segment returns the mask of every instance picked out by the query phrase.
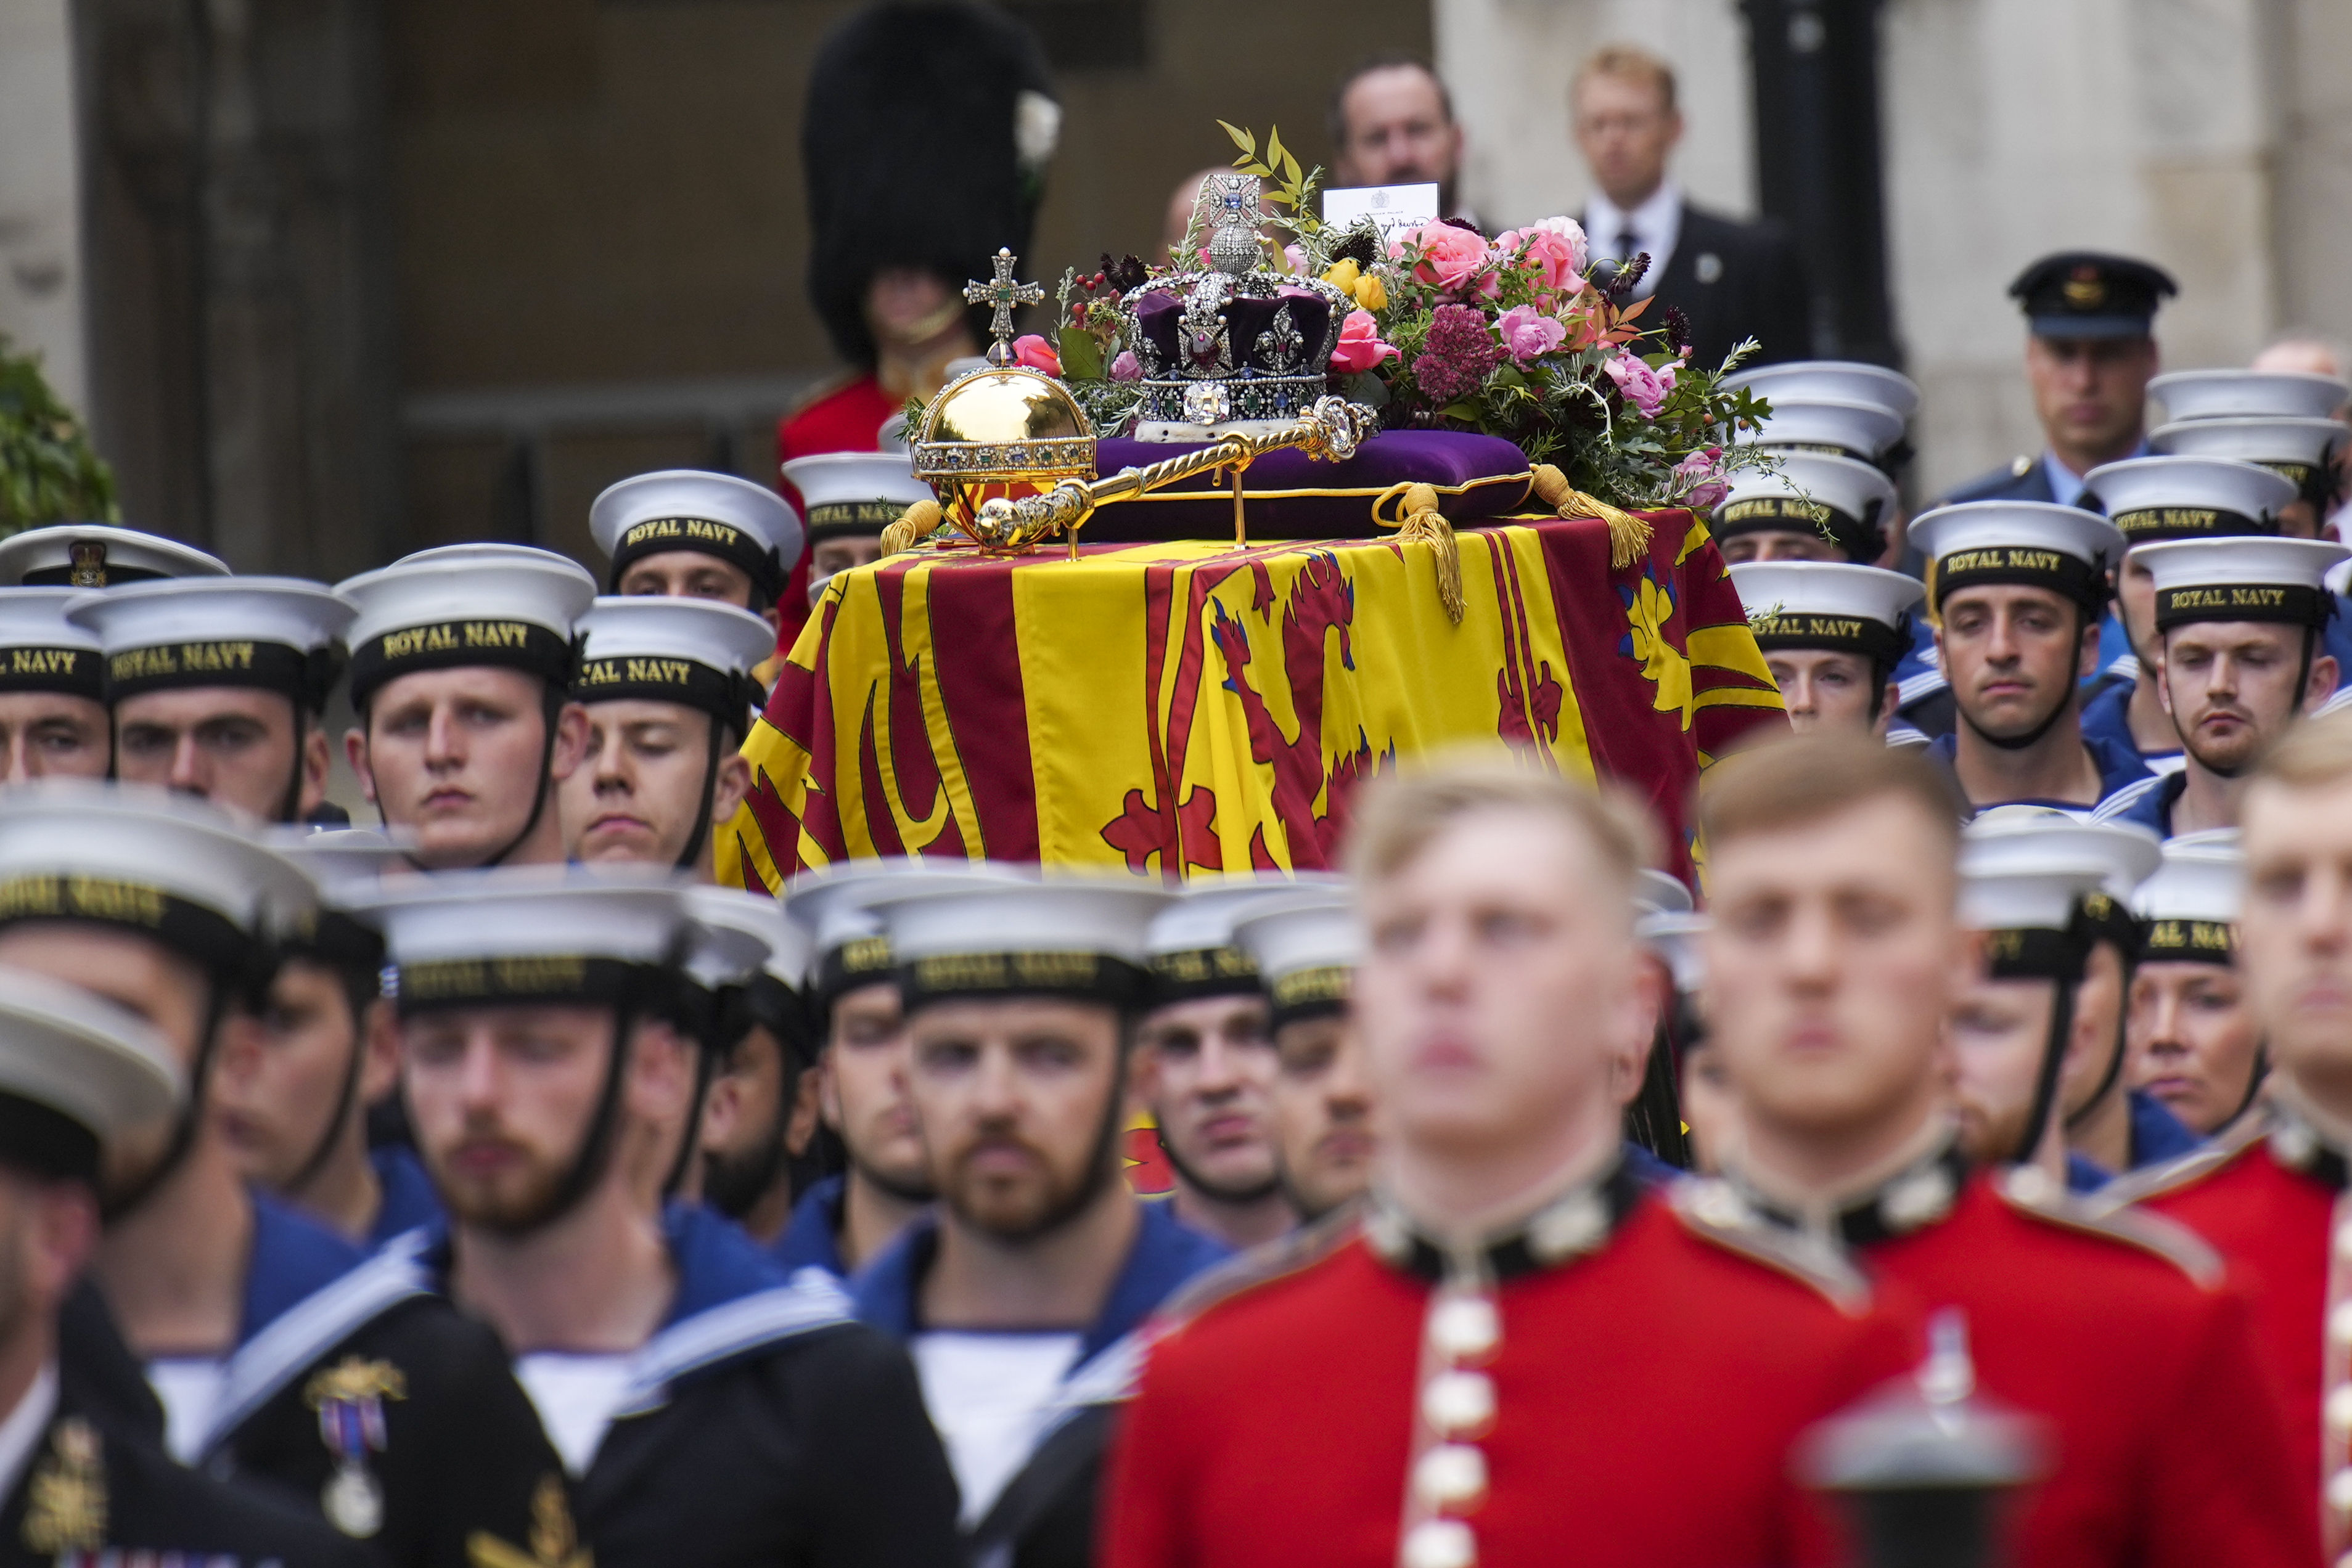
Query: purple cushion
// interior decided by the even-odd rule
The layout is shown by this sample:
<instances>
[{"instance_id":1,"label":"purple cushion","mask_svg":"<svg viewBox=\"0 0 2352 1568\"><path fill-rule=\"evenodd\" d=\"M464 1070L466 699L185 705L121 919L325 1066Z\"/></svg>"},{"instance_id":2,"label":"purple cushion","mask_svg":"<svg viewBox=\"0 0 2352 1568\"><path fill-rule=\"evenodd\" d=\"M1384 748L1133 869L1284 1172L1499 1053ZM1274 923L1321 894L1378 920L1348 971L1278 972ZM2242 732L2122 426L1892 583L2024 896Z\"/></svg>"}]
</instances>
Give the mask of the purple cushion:
<instances>
[{"instance_id":1,"label":"purple cushion","mask_svg":"<svg viewBox=\"0 0 2352 1568\"><path fill-rule=\"evenodd\" d=\"M1437 490L1442 513L1457 526L1510 515L1521 509L1530 485L1529 463L1516 444L1502 438L1455 431L1385 432L1362 443L1354 457L1338 464L1314 462L1295 448L1270 453L1251 464L1244 477L1250 536L1270 539L1368 538L1382 533L1370 521L1371 502L1397 482L1426 482ZM1221 469L1214 479L1200 475L1149 495L1103 506L1087 522L1080 536L1089 543L1232 537L1231 477ZM1203 444L1159 444L1121 438L1100 441L1097 470L1106 476L1200 449Z\"/></svg>"}]
</instances>

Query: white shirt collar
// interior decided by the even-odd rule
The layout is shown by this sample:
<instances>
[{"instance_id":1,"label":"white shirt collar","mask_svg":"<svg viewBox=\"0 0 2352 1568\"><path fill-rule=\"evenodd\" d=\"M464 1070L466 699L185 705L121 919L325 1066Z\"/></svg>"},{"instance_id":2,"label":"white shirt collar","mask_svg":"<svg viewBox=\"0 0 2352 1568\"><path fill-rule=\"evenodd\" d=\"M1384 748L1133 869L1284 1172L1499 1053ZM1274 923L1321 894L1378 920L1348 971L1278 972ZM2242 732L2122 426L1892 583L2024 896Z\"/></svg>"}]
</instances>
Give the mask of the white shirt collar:
<instances>
[{"instance_id":1,"label":"white shirt collar","mask_svg":"<svg viewBox=\"0 0 2352 1568\"><path fill-rule=\"evenodd\" d=\"M0 1500L13 1493L56 1409L58 1399L58 1377L54 1364L45 1364L16 1406L0 1424Z\"/></svg>"},{"instance_id":2,"label":"white shirt collar","mask_svg":"<svg viewBox=\"0 0 2352 1568\"><path fill-rule=\"evenodd\" d=\"M1635 294L1646 298L1663 275L1678 243L1684 197L1677 183L1668 176L1652 194L1630 212L1619 208L1597 189L1587 199L1584 226L1596 254L1616 257L1619 236L1630 226L1638 242L1638 248L1651 256L1650 267Z\"/></svg>"},{"instance_id":3,"label":"white shirt collar","mask_svg":"<svg viewBox=\"0 0 2352 1568\"><path fill-rule=\"evenodd\" d=\"M2046 448L2042 459L2046 481L2055 500L2062 505L2081 506L2086 489L2084 478L2077 476L2050 449ZM2126 457L2136 458L2148 455L2150 449L2145 436Z\"/></svg>"}]
</instances>

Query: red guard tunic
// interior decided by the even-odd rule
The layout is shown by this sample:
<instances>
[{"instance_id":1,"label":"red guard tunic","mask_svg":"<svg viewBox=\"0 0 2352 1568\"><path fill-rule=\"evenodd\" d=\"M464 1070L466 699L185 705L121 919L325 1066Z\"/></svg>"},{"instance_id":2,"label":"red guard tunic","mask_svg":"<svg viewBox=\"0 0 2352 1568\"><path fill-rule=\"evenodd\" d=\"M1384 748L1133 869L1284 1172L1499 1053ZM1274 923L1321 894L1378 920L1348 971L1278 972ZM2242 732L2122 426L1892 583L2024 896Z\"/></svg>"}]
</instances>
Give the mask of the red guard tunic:
<instances>
[{"instance_id":1,"label":"red guard tunic","mask_svg":"<svg viewBox=\"0 0 2352 1568\"><path fill-rule=\"evenodd\" d=\"M1477 1261L1449 1260L1389 1209L1321 1229L1274 1263L1247 1258L1177 1307L1154 1345L1117 1446L1100 1559L1113 1568L1396 1568L1400 1563L1593 1568L1753 1568L1840 1561L1836 1531L1790 1479L1790 1451L1801 1431L1911 1364L1902 1333L1873 1311L1851 1273L1811 1269L1760 1226L1717 1226L1640 1192L1622 1171L1556 1201ZM1482 1298L1491 1343L1450 1330L1447 1313ZM1438 1514L1435 1552L1400 1546ZM1486 1280L1485 1291L1460 1291L1465 1274Z\"/></svg>"},{"instance_id":2,"label":"red guard tunic","mask_svg":"<svg viewBox=\"0 0 2352 1568\"><path fill-rule=\"evenodd\" d=\"M2324 1421L2323 1386L2342 1385L2346 1354L2352 1345L2352 1314L2328 1315L2342 1293L2331 1294L2330 1239L2345 1224L2346 1161L2299 1118L2276 1104L2242 1116L2203 1150L2116 1184L2100 1196L2143 1207L2189 1227L2220 1251L2232 1281L2252 1300L2265 1375L2284 1412L2299 1490L2299 1520L2318 1520L2331 1552L2344 1552L2352 1508L2322 1511L2322 1490L2327 1478L2344 1469L2352 1419Z\"/></svg>"},{"instance_id":3,"label":"red guard tunic","mask_svg":"<svg viewBox=\"0 0 2352 1568\"><path fill-rule=\"evenodd\" d=\"M1870 1275L1888 1312L1961 1312L1980 1394L2048 1421L2055 1468L2023 1500L2011 1528L2016 1568L2242 1568L2316 1562L2276 1402L2262 1373L2246 1299L2221 1285L2218 1262L2193 1237L2139 1215L2101 1219L2032 1169L1970 1177L1957 1155L1947 1149L1910 1167L1865 1199L1809 1223L1830 1229ZM1792 1223L1750 1194L1769 1218Z\"/></svg>"}]
</instances>

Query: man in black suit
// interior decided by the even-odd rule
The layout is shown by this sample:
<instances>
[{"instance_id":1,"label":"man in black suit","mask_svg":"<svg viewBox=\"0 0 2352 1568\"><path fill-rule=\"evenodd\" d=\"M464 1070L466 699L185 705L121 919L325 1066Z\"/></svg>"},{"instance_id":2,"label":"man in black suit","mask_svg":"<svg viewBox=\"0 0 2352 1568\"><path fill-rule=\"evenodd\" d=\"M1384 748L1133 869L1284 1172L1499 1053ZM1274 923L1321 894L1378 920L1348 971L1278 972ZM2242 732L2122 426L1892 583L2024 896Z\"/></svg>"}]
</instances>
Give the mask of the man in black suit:
<instances>
[{"instance_id":1,"label":"man in black suit","mask_svg":"<svg viewBox=\"0 0 2352 1568\"><path fill-rule=\"evenodd\" d=\"M2009 287L2030 321L2026 367L2046 445L2039 456L2022 455L1952 490L1944 503L1997 499L2082 504L2084 477L2095 466L2147 454L2144 423L2147 384L2160 368L2151 321L2162 299L2177 292L2177 285L2162 269L2132 258L2090 252L2065 252L2044 256L2026 268Z\"/></svg>"},{"instance_id":2,"label":"man in black suit","mask_svg":"<svg viewBox=\"0 0 2352 1568\"><path fill-rule=\"evenodd\" d=\"M1761 346L1748 364L1806 359L1813 355L1810 298L1798 250L1787 231L1773 222L1743 223L1692 205L1667 174L1667 157L1683 134L1674 74L1664 62L1639 48L1615 44L1595 53L1579 70L1570 90L1574 134L1596 185L1581 217L1595 256L1622 263L1636 254L1647 254L1649 266L1635 293L1657 299L1643 324L1657 326L1668 307L1678 308L1688 321L1693 362L1713 368L1741 340L1753 335Z\"/></svg>"}]
</instances>

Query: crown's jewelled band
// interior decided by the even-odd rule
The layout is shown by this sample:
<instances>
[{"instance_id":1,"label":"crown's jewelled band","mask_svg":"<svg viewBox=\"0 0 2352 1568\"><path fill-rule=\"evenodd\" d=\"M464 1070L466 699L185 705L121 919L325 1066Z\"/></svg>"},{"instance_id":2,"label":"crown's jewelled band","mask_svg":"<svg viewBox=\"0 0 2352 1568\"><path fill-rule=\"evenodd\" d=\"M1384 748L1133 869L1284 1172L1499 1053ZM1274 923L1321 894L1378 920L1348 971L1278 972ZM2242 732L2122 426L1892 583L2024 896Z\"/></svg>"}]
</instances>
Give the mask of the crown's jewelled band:
<instances>
[{"instance_id":1,"label":"crown's jewelled band","mask_svg":"<svg viewBox=\"0 0 2352 1568\"><path fill-rule=\"evenodd\" d=\"M2159 589L2156 600L2156 623L2160 632L2196 622L2269 622L2315 627L2322 624L2333 611L2332 595L2307 585L2224 584Z\"/></svg>"},{"instance_id":2,"label":"crown's jewelled band","mask_svg":"<svg viewBox=\"0 0 2352 1568\"><path fill-rule=\"evenodd\" d=\"M1048 480L1061 477L1095 478L1097 443L1091 437L1052 437L1013 443L921 442L912 446L915 473L926 480L945 478L959 479Z\"/></svg>"},{"instance_id":3,"label":"crown's jewelled band","mask_svg":"<svg viewBox=\"0 0 2352 1568\"><path fill-rule=\"evenodd\" d=\"M0 649L0 693L41 692L78 696L102 702L105 695L104 659L96 650L30 645Z\"/></svg>"}]
</instances>

